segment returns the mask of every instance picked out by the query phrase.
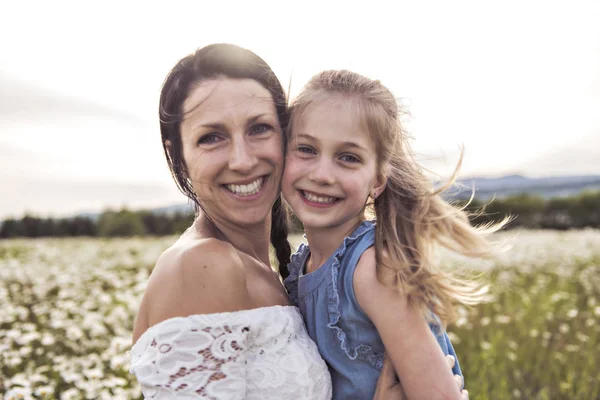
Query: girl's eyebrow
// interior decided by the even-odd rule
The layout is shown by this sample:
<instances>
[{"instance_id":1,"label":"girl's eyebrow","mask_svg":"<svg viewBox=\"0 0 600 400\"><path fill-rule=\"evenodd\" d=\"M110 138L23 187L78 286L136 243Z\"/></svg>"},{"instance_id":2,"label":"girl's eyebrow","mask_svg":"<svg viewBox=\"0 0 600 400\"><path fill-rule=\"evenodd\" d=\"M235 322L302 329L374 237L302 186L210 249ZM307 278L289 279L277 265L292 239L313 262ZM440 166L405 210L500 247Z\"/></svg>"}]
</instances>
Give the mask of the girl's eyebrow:
<instances>
[{"instance_id":1,"label":"girl's eyebrow","mask_svg":"<svg viewBox=\"0 0 600 400\"><path fill-rule=\"evenodd\" d=\"M306 133L302 132L292 135L297 139L298 138L302 138L310 140L316 141L318 140L314 137Z\"/></svg>"},{"instance_id":2,"label":"girl's eyebrow","mask_svg":"<svg viewBox=\"0 0 600 400\"><path fill-rule=\"evenodd\" d=\"M347 142L340 143L342 147L355 148L359 150L366 151L368 150L363 146L355 142L353 142L347 141Z\"/></svg>"},{"instance_id":3,"label":"girl's eyebrow","mask_svg":"<svg viewBox=\"0 0 600 400\"><path fill-rule=\"evenodd\" d=\"M348 148L355 149L363 151L367 151L367 148L363 146L356 142L350 141L347 141L339 143L339 146L343 148ZM298 139L301 138L312 141L319 142L319 140L315 137L306 133L302 132L301 132L294 135L294 139Z\"/></svg>"}]
</instances>

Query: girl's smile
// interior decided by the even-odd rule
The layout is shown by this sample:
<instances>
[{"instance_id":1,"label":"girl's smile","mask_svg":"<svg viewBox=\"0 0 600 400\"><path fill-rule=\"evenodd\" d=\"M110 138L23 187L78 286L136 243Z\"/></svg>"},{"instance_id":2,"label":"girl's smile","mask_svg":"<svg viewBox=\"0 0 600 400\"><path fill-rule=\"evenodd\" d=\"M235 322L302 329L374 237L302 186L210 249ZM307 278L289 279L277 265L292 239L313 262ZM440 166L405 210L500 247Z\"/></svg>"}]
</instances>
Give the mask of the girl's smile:
<instances>
[{"instance_id":1,"label":"girl's smile","mask_svg":"<svg viewBox=\"0 0 600 400\"><path fill-rule=\"evenodd\" d=\"M354 225L362 219L364 207L371 191L385 180L377 174L375 145L370 135L352 109L353 100L339 95L330 95L309 106L298 120L292 123L282 187L285 198L304 225L305 229L325 229L341 226L340 232L346 233L349 227Z\"/></svg>"}]
</instances>

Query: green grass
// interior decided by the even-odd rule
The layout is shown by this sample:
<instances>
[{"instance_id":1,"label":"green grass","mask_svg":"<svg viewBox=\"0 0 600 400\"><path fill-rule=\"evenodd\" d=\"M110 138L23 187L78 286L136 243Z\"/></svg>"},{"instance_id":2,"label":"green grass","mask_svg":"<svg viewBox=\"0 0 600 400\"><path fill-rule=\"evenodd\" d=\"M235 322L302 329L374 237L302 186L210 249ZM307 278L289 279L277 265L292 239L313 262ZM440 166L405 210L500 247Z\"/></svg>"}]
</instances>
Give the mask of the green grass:
<instances>
[{"instance_id":1,"label":"green grass","mask_svg":"<svg viewBox=\"0 0 600 400\"><path fill-rule=\"evenodd\" d=\"M84 399L141 399L138 385L128 373L128 351L135 312L154 262L174 237L155 239L49 239L0 241L0 393L8 398ZM494 261L464 260L450 254L441 254L440 259L451 268L458 264L483 271L495 301L460 311L461 318L449 328L472 399L600 399L600 231L587 230L568 232L523 231L501 234L498 238L513 240L513 248ZM302 237L294 237L291 241L297 244Z\"/></svg>"},{"instance_id":2,"label":"green grass","mask_svg":"<svg viewBox=\"0 0 600 400\"><path fill-rule=\"evenodd\" d=\"M573 262L569 274L564 276L554 272L560 267L550 262L544 266L522 273L517 266L500 266L490 270L489 279L496 301L466 310L464 318L458 326L450 328L471 396L475 399L600 399L600 331L598 323L600 316L600 258Z\"/></svg>"}]
</instances>

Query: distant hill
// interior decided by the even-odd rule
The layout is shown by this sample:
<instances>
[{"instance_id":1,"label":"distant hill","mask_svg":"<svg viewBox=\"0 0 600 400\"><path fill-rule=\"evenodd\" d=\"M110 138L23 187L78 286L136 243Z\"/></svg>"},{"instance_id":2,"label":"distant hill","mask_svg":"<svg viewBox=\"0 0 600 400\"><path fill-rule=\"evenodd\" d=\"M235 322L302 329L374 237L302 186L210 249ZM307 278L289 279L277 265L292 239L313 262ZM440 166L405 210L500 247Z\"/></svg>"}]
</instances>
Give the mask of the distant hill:
<instances>
[{"instance_id":1,"label":"distant hill","mask_svg":"<svg viewBox=\"0 0 600 400\"><path fill-rule=\"evenodd\" d=\"M600 175L590 176L565 176L555 177L533 178L526 177L519 175L511 175L503 177L495 178L476 177L460 179L454 187L448 193L449 197L460 199L465 199L470 197L472 188L475 188L475 198L479 200L488 200L492 198L503 198L514 195L525 193L539 196L543 198L564 197L576 195L585 190L600 190Z\"/></svg>"},{"instance_id":2,"label":"distant hill","mask_svg":"<svg viewBox=\"0 0 600 400\"><path fill-rule=\"evenodd\" d=\"M475 177L459 179L452 188L447 192L445 197L456 199L470 199L472 187L475 187L475 199L484 201L493 198L503 198L524 193L537 195L544 198L575 196L585 190L600 190L600 175L592 176L568 176L537 178L531 178L519 175L510 175L497 178ZM149 210L157 214L172 214L176 212L185 213L194 211L191 204L174 204ZM94 219L99 217L100 213L92 212L78 215Z\"/></svg>"}]
</instances>

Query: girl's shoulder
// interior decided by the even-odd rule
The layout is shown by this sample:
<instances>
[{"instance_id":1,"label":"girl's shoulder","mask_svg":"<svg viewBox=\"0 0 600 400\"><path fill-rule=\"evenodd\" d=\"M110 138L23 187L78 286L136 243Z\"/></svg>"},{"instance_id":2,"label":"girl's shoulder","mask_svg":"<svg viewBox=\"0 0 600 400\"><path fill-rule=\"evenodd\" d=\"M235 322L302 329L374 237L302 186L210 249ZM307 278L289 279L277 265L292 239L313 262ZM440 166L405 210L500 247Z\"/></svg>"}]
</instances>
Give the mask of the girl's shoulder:
<instances>
[{"instance_id":1,"label":"girl's shoulder","mask_svg":"<svg viewBox=\"0 0 600 400\"><path fill-rule=\"evenodd\" d=\"M357 264L359 256L367 249L373 246L375 237L375 229L376 225L374 221L364 221L348 236L347 236L322 268L331 268L338 270L343 263L345 266L349 263ZM289 275L284 282L288 290L296 286L299 278L302 274L303 269L307 259L310 254L310 246L306 243L301 243L297 251L291 256L290 262L287 266ZM336 271L333 275L338 275Z\"/></svg>"},{"instance_id":2,"label":"girl's shoulder","mask_svg":"<svg viewBox=\"0 0 600 400\"><path fill-rule=\"evenodd\" d=\"M338 248L332 257L332 267L334 270L333 276L337 276L340 279L346 279L352 277L359 262L367 251L375 245L375 233L376 225L374 221L365 221L354 230L352 234L345 238L343 242Z\"/></svg>"}]
</instances>

